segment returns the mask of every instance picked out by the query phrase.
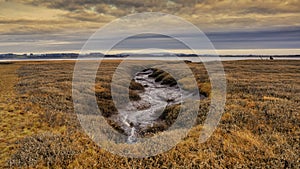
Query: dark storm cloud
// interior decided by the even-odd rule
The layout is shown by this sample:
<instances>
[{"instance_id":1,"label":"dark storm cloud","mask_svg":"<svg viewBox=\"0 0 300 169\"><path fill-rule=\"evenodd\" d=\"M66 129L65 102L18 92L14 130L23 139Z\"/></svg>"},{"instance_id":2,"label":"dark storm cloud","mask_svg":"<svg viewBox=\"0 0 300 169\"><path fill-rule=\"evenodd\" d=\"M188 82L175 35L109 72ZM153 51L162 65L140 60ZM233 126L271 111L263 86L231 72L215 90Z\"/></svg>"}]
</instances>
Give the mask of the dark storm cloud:
<instances>
[{"instance_id":1,"label":"dark storm cloud","mask_svg":"<svg viewBox=\"0 0 300 169\"><path fill-rule=\"evenodd\" d=\"M300 48L300 27L295 27L282 30L255 31L249 32L220 32L208 33L207 36L212 42L216 49L245 49L276 48ZM141 35L134 36L121 43L115 47L123 49L127 49L135 47L138 49L142 49L143 47L152 48L156 48L163 47L167 49L186 49L186 47L178 41L170 37L162 35L145 34ZM186 37L191 39L196 35L184 33L179 36Z\"/></svg>"},{"instance_id":2,"label":"dark storm cloud","mask_svg":"<svg viewBox=\"0 0 300 169\"><path fill-rule=\"evenodd\" d=\"M234 49L238 48L241 49L245 49L276 48L300 48L300 27L296 27L294 28L288 28L281 30L256 31L248 32L222 32L209 33L207 34L208 38L212 41L216 48L223 49Z\"/></svg>"}]
</instances>

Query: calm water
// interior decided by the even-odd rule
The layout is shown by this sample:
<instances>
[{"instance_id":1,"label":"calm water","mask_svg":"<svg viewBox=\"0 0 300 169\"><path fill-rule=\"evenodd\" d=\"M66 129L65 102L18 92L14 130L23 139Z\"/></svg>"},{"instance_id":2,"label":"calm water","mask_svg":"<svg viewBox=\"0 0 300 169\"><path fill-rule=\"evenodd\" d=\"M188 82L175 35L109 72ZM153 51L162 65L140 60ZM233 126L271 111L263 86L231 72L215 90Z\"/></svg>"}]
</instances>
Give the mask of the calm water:
<instances>
[{"instance_id":1,"label":"calm water","mask_svg":"<svg viewBox=\"0 0 300 169\"><path fill-rule=\"evenodd\" d=\"M214 61L218 60L223 61L242 60L269 60L269 57L262 57L264 58L256 57L151 57L153 58L145 57L129 57L125 59L134 60L172 60L186 60L194 62L203 62ZM276 60L300 60L300 57L277 57L279 58L273 57L275 61ZM117 60L121 58L119 58L104 58L107 60Z\"/></svg>"},{"instance_id":2,"label":"calm water","mask_svg":"<svg viewBox=\"0 0 300 169\"><path fill-rule=\"evenodd\" d=\"M270 58L268 57L262 57L264 58L256 57L128 57L125 59L132 60L171 60L186 60L194 62L204 62L220 60L223 61L242 60L267 60ZM61 61L68 60L72 61L73 60L78 60L76 59L13 59L9 60L0 60L0 62L20 61ZM300 57L274 57L274 60L300 60ZM125 58L105 58L105 60L120 60ZM84 59L79 59L82 60L98 60L94 58L86 58Z\"/></svg>"}]
</instances>

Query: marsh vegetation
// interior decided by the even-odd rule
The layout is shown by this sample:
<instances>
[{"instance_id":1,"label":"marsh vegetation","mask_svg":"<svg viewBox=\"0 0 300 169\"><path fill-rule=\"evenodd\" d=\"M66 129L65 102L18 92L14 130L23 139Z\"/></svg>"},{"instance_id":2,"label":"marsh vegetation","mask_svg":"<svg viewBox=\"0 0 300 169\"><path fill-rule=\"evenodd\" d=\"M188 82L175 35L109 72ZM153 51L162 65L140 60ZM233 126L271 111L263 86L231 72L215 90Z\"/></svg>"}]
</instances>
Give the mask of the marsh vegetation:
<instances>
[{"instance_id":1,"label":"marsh vegetation","mask_svg":"<svg viewBox=\"0 0 300 169\"><path fill-rule=\"evenodd\" d=\"M99 147L84 133L74 113L72 97L72 80L74 65L73 61L55 62L31 62L4 64L0 64L0 91L1 135L0 148L1 152L0 167L15 168L23 167L84 168L210 168L268 167L273 168L299 168L299 163L300 99L300 61L283 61L277 60L269 61L249 60L223 62L227 80L227 100L224 114L216 130L207 142L200 144L198 138L210 105L210 82L204 67L201 63L187 63L197 80L200 93L206 96L204 100L199 100L200 104L197 122L191 130L186 138L171 150L157 156L139 159L122 157L108 152ZM108 117L117 113L111 94L111 82L115 68L119 65L119 61L104 61L98 72L94 89L99 107L107 119L108 123L122 133L122 128ZM141 132L146 136L151 137L151 133L164 131L176 119L179 107L175 104L167 107L160 116L160 120L153 127ZM129 89L130 101L140 100L139 93L144 91L144 86L131 80ZM151 76L158 82L170 85L175 85L174 80L167 74L157 69ZM189 81L189 78L183 78L178 81Z\"/></svg>"}]
</instances>

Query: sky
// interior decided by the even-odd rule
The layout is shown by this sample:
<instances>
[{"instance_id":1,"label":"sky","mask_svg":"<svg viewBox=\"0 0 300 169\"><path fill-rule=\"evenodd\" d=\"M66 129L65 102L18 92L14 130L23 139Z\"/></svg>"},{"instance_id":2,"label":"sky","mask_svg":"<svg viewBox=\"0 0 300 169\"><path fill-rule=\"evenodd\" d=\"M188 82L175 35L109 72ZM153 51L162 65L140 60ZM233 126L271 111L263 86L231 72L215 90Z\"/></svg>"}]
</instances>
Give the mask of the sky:
<instances>
[{"instance_id":1,"label":"sky","mask_svg":"<svg viewBox=\"0 0 300 169\"><path fill-rule=\"evenodd\" d=\"M300 54L300 0L143 0L145 1L137 0L0 0L0 53L39 53L62 52L78 52L90 36L100 28L119 18L132 14L144 12L160 12L177 16L182 18L190 22L202 30L211 41L216 49L221 54L261 54ZM151 43L156 41L163 48L180 50L178 45L172 46L168 38L131 38L127 43L139 45L141 42L145 43L145 47L152 48ZM184 30L176 33L184 36L194 37ZM109 36L114 37L113 31ZM163 24L156 27L163 27Z\"/></svg>"}]
</instances>

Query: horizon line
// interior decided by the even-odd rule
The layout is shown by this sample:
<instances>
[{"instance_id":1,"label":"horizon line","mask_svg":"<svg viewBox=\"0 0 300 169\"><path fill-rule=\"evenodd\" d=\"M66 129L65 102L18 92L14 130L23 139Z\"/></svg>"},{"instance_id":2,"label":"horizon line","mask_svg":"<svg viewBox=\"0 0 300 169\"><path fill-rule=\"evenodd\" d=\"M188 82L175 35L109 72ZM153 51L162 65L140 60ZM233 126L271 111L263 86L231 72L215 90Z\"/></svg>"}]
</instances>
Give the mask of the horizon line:
<instances>
[{"instance_id":1,"label":"horizon line","mask_svg":"<svg viewBox=\"0 0 300 169\"><path fill-rule=\"evenodd\" d=\"M111 55L132 54L153 54L157 53L174 54L187 54L208 55L221 55L219 56L230 55L242 56L249 55L270 55L274 56L279 55L284 55L288 56L295 55L300 55L300 48L292 48L290 49L227 49L205 50L199 50L175 49L171 50L159 49L146 52L141 52L141 50L112 50L108 52L104 52L103 50L91 51L87 51L83 52L79 50L66 50L54 51L56 50L50 51L44 51L22 52L6 52L0 53L2 55L8 54L23 55L28 55L32 54L34 55L55 54L76 54L83 55L97 53L105 55Z\"/></svg>"}]
</instances>

